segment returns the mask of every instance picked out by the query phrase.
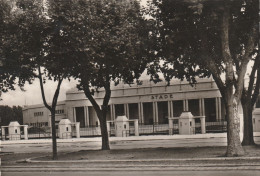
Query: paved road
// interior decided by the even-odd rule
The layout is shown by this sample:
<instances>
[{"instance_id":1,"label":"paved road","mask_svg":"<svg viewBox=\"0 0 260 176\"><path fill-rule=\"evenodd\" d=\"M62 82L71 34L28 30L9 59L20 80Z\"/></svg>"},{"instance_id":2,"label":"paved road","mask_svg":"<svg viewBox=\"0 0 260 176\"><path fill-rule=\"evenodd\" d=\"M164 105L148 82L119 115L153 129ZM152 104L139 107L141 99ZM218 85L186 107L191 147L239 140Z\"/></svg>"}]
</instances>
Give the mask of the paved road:
<instances>
[{"instance_id":1,"label":"paved road","mask_svg":"<svg viewBox=\"0 0 260 176\"><path fill-rule=\"evenodd\" d=\"M156 176L160 175L167 176L221 176L256 176L260 174L260 171L250 170L233 170L229 171L225 170L220 170L212 171L214 170L208 171L172 171L174 170L168 171L159 170L157 171L106 171L107 172L98 171L76 172L51 172L53 171L45 172L6 172L2 173L2 176L36 176L34 175L41 176L92 176L141 176Z\"/></svg>"},{"instance_id":2,"label":"paved road","mask_svg":"<svg viewBox=\"0 0 260 176\"><path fill-rule=\"evenodd\" d=\"M207 139L182 139L160 140L156 140L134 141L114 141L110 142L110 145L111 149L122 149L143 148L154 148L163 147L167 148L174 147L188 147L211 146L225 146L227 145L226 138L211 138ZM2 145L2 151L4 152L25 153L38 152L45 153L50 152L51 148L51 143L45 143L43 144L15 144ZM101 142L95 142L90 142L58 143L58 151L63 152L70 152L82 150L89 150L94 149L92 150L100 149L101 147Z\"/></svg>"},{"instance_id":3,"label":"paved road","mask_svg":"<svg viewBox=\"0 0 260 176\"><path fill-rule=\"evenodd\" d=\"M202 167L190 166L186 168L185 167L171 166L160 166L156 165L147 167L145 166L138 166L129 167L129 163L124 167L116 167L111 162L111 165L105 167L103 166L95 167L88 166L80 167L77 165L73 168L68 168L72 166L68 163L67 167L65 164L55 166L51 164L52 168L45 168L35 163L36 168L28 167L28 163L23 165L18 165L11 167L5 166L1 168L2 172L2 176L52 176L69 176L74 175L81 176L86 175L90 176L94 175L103 176L116 176L123 175L127 176L138 175L146 176L159 175L176 175L181 176L185 175L202 176L220 176L218 175L227 176L242 176L246 175L253 176L260 175L260 162L254 162L257 164L250 166L251 165L231 166L210 166ZM178 147L191 147L214 146L227 146L226 138L210 138L206 139L174 139L134 141L111 141L111 149L126 149L139 148ZM12 152L25 155L27 155L22 153L49 153L51 150L51 143L46 143L42 144L16 144L2 145L2 152ZM58 150L64 152L70 152L82 150L101 149L101 142L90 142L58 143ZM259 136L256 141L259 145L260 141ZM45 164L49 167L49 164Z\"/></svg>"},{"instance_id":4,"label":"paved road","mask_svg":"<svg viewBox=\"0 0 260 176\"><path fill-rule=\"evenodd\" d=\"M163 147L167 148L176 147L191 147L214 146L227 146L227 140L225 136L221 138L209 138L199 139L201 138L193 139L169 139L157 140L159 139L154 140L124 141L111 141L110 144L111 149L121 149L144 148L154 148ZM38 144L10 144L1 146L1 151L5 152L24 153L31 153L32 151L36 153L39 152L43 153L47 153L52 150L51 143L42 143ZM58 152L72 152L82 150L96 150L101 148L101 142L97 141L93 141L89 142L78 142L58 143ZM255 142L260 144L260 137L255 137Z\"/></svg>"}]
</instances>

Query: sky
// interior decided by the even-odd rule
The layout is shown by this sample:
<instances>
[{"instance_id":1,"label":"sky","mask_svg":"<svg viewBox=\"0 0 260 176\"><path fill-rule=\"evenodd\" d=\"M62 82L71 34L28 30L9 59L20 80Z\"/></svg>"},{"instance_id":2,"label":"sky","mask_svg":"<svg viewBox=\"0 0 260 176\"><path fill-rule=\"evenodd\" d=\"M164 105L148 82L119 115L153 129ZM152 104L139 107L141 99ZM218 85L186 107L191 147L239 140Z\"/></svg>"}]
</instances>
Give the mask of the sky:
<instances>
[{"instance_id":1,"label":"sky","mask_svg":"<svg viewBox=\"0 0 260 176\"><path fill-rule=\"evenodd\" d=\"M5 93L2 93L2 101L0 101L0 105L18 106L41 104L43 103L41 95L40 85L38 79L36 79L31 85L27 84L24 86L25 91L19 90L21 89L17 86L15 91L11 91L11 90ZM68 80L64 80L61 86L60 94L58 100L59 101L65 100L66 98L66 94L65 96L66 91L72 88L75 88L77 82L73 80L72 79L70 83ZM57 86L57 82L49 81L44 85L44 86L46 97L47 102L51 102L55 91Z\"/></svg>"}]
</instances>

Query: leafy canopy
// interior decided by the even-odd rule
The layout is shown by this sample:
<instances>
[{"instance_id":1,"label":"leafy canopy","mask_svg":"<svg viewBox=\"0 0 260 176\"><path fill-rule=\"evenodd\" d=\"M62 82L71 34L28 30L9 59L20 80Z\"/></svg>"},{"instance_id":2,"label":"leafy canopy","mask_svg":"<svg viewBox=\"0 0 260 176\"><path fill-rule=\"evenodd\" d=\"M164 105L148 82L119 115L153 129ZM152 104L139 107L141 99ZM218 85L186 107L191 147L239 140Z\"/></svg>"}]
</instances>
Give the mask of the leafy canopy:
<instances>
[{"instance_id":1,"label":"leafy canopy","mask_svg":"<svg viewBox=\"0 0 260 176\"><path fill-rule=\"evenodd\" d=\"M60 59L61 61L59 66L69 71L72 76L81 80L81 85L86 83L97 88L102 88L107 82L114 81L117 85L121 79L128 83L132 83L134 79L139 78L145 67L148 60L146 56L149 30L146 20L141 17L139 3L135 1L97 0L77 0L75 1L61 1L63 2L50 1L49 6L49 15L53 22L60 31L61 35L50 40L50 45L57 45L59 42L62 49L61 53L50 52L50 58L55 59ZM64 54L64 58L59 56Z\"/></svg>"}]
</instances>

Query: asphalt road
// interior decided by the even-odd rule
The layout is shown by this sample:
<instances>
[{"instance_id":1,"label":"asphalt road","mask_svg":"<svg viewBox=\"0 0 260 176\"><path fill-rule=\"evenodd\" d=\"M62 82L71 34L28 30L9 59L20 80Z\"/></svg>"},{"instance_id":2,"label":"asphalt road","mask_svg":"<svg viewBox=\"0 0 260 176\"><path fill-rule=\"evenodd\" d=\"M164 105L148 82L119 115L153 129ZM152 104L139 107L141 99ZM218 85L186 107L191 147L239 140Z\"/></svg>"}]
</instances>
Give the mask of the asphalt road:
<instances>
[{"instance_id":1,"label":"asphalt road","mask_svg":"<svg viewBox=\"0 0 260 176\"><path fill-rule=\"evenodd\" d=\"M256 176L260 174L260 171L250 170L233 170L229 171L223 170L212 171L214 170L208 171L167 171L160 170L156 171L111 171L107 172L98 171L76 172L51 172L53 171L45 172L8 172L2 173L2 176L36 176L34 175L41 176L134 176L159 176L157 175L166 176L221 176Z\"/></svg>"},{"instance_id":2,"label":"asphalt road","mask_svg":"<svg viewBox=\"0 0 260 176\"><path fill-rule=\"evenodd\" d=\"M174 147L189 147L212 146L226 146L227 144L226 138L211 138L207 139L182 139L160 140L155 140L133 141L116 141L110 142L110 145L111 149L122 149L143 148L154 148L163 147L167 148ZM45 143L43 144L16 144L2 145L2 150L3 152L26 153L37 152L46 153L50 152L51 148L51 143ZM72 142L68 143L58 143L58 151L63 152L72 152L82 150L92 150L90 149L96 150L101 148L101 142L78 142L70 143Z\"/></svg>"},{"instance_id":3,"label":"asphalt road","mask_svg":"<svg viewBox=\"0 0 260 176\"><path fill-rule=\"evenodd\" d=\"M176 139L150 140L116 141L111 141L110 144L111 149L123 149L144 148L154 148L163 147L167 148L176 147L192 147L215 146L227 146L227 141L226 137L218 138L206 138L202 139L198 138L194 139ZM15 144L1 145L1 150L2 152L25 153L29 153L33 152L37 153L49 153L52 149L52 143L41 143L39 144ZM58 152L72 152L82 150L94 150L101 149L101 142L96 142L93 141L89 142L74 142L62 143L58 143ZM260 137L255 137L255 142L260 145Z\"/></svg>"},{"instance_id":4,"label":"asphalt road","mask_svg":"<svg viewBox=\"0 0 260 176\"><path fill-rule=\"evenodd\" d=\"M141 167L135 167L129 170L129 167L123 167L119 168L111 166L104 168L98 168L93 169L90 167L82 167L76 166L72 171L69 167L61 166L46 169L45 167L36 166L39 168L29 168L31 167L18 168L22 165L13 166L14 168L1 167L2 172L1 176L70 176L72 175L81 176L85 175L90 176L94 175L101 176L130 176L134 175L151 176L166 175L190 176L188 175L197 176L236 176L253 176L260 175L260 164L253 166L235 166L225 167L227 166L196 167L182 168L174 166L170 167L162 167L154 166L144 169ZM140 148L177 147L191 147L214 146L227 146L226 138L210 138L206 139L174 139L133 141L111 141L111 149L127 149ZM11 152L26 155L26 153L49 153L51 150L51 143L45 143L43 144L16 144L2 145L1 147L3 152ZM58 150L64 152L70 152L82 150L101 149L101 142L69 142L67 143L58 143ZM256 137L256 143L260 144L260 138Z\"/></svg>"}]
</instances>

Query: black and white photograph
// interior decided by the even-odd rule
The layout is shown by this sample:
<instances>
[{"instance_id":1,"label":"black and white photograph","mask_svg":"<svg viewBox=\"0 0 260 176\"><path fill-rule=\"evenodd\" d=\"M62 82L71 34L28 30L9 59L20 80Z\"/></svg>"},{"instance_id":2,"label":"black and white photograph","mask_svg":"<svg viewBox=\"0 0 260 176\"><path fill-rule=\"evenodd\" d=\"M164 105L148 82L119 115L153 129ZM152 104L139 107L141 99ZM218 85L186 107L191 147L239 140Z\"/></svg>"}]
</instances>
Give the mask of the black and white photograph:
<instances>
[{"instance_id":1,"label":"black and white photograph","mask_svg":"<svg viewBox=\"0 0 260 176\"><path fill-rule=\"evenodd\" d=\"M260 176L260 74L259 41L260 8L259 0L0 0L0 176L222 176Z\"/></svg>"}]
</instances>

